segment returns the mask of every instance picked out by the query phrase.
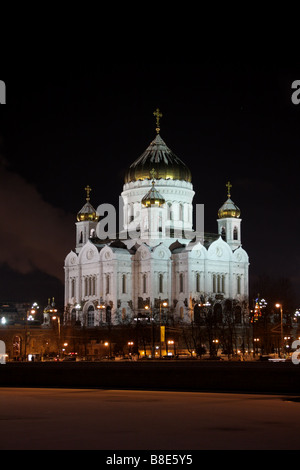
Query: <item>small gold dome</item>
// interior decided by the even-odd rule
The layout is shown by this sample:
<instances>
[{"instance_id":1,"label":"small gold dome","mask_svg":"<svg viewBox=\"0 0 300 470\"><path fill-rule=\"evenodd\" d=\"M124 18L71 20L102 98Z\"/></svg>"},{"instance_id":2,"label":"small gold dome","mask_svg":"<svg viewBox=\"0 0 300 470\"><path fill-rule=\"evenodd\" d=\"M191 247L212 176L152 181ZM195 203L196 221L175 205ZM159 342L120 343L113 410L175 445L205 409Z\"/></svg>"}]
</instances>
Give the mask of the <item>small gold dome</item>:
<instances>
[{"instance_id":1,"label":"small gold dome","mask_svg":"<svg viewBox=\"0 0 300 470\"><path fill-rule=\"evenodd\" d=\"M96 211L90 203L90 199L89 194L90 196L91 189L88 185L85 189L85 190L87 194L86 200L87 202L86 203L78 213L77 216L77 221L97 221L99 220L99 216Z\"/></svg>"},{"instance_id":2,"label":"small gold dome","mask_svg":"<svg viewBox=\"0 0 300 470\"><path fill-rule=\"evenodd\" d=\"M128 169L125 175L125 184L134 181L149 179L150 171L154 168L157 176L156 179L167 179L191 182L191 173L189 169L167 146L159 134L158 134L145 151Z\"/></svg>"},{"instance_id":3,"label":"small gold dome","mask_svg":"<svg viewBox=\"0 0 300 470\"><path fill-rule=\"evenodd\" d=\"M218 213L218 217L219 219L226 218L239 218L241 214L240 210L231 199L231 196L230 191L232 187L231 183L229 182L225 185L228 189L228 198L227 200L219 210Z\"/></svg>"},{"instance_id":4,"label":"small gold dome","mask_svg":"<svg viewBox=\"0 0 300 470\"><path fill-rule=\"evenodd\" d=\"M93 207L88 201L78 213L77 216L77 221L98 221L99 219L99 217L96 211Z\"/></svg>"},{"instance_id":5,"label":"small gold dome","mask_svg":"<svg viewBox=\"0 0 300 470\"><path fill-rule=\"evenodd\" d=\"M240 209L236 206L230 198L228 198L228 199L219 210L218 213L218 215L219 219L224 218L239 218L241 214L241 213Z\"/></svg>"},{"instance_id":6,"label":"small gold dome","mask_svg":"<svg viewBox=\"0 0 300 470\"><path fill-rule=\"evenodd\" d=\"M165 201L161 194L158 192L154 186L154 180L152 183L152 188L148 192L143 198L141 202L144 207L149 207L153 205L161 207L161 206L165 204Z\"/></svg>"}]
</instances>

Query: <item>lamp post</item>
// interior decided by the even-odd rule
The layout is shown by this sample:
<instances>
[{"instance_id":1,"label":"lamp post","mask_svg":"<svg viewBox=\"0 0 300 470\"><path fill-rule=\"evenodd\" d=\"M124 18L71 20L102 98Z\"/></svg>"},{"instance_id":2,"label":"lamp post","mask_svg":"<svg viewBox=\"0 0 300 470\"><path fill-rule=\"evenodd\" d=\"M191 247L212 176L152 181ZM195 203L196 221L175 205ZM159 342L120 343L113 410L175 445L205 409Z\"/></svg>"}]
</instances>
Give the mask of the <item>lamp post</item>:
<instances>
[{"instance_id":1,"label":"lamp post","mask_svg":"<svg viewBox=\"0 0 300 470\"><path fill-rule=\"evenodd\" d=\"M164 302L160 302L159 307L159 323L160 327L159 331L160 337L160 359L162 356L162 346L161 348L162 344L161 337L162 336L161 332L162 334L161 327L162 329L161 324L161 311L162 307L167 307L168 305L168 304L165 300Z\"/></svg>"},{"instance_id":2,"label":"lamp post","mask_svg":"<svg viewBox=\"0 0 300 470\"><path fill-rule=\"evenodd\" d=\"M173 353L175 359L175 341L173 340L168 340L167 344L171 346L172 344L173 346Z\"/></svg>"},{"instance_id":3,"label":"lamp post","mask_svg":"<svg viewBox=\"0 0 300 470\"><path fill-rule=\"evenodd\" d=\"M280 357L282 356L283 346L283 309L282 304L278 303L276 303L275 306L276 308L280 308Z\"/></svg>"},{"instance_id":4,"label":"lamp post","mask_svg":"<svg viewBox=\"0 0 300 470\"><path fill-rule=\"evenodd\" d=\"M146 305L144 308L147 312L149 309L150 313L151 329L151 357L152 359L155 358L155 354L154 339L154 323L153 312L150 306Z\"/></svg>"},{"instance_id":5,"label":"lamp post","mask_svg":"<svg viewBox=\"0 0 300 470\"><path fill-rule=\"evenodd\" d=\"M132 347L134 344L134 342L133 341L129 341L128 343L129 355L131 358L132 354Z\"/></svg>"},{"instance_id":6,"label":"lamp post","mask_svg":"<svg viewBox=\"0 0 300 470\"><path fill-rule=\"evenodd\" d=\"M57 320L58 322L58 355L60 359L60 317L55 315L55 316L52 317L52 320Z\"/></svg>"}]
</instances>

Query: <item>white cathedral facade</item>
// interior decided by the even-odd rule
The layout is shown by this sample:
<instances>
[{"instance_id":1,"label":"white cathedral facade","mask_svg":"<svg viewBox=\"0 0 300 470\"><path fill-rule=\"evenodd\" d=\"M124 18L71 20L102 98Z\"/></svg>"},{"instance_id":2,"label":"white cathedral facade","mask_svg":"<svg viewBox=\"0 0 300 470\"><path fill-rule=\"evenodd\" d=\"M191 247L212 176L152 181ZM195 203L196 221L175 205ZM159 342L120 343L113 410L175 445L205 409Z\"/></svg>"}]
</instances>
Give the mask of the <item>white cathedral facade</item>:
<instances>
[{"instance_id":1,"label":"white cathedral facade","mask_svg":"<svg viewBox=\"0 0 300 470\"><path fill-rule=\"evenodd\" d=\"M194 194L190 169L166 146L157 129L157 135L145 151L127 170L122 194L123 208L123 226L115 239L98 237L99 215L90 202L90 187L87 188L87 201L77 215L76 230L76 247L65 258L65 323L73 322L86 327L100 327L104 325L117 325L133 322L151 312L184 324L201 321L201 316L208 307L221 318L228 309L240 324L248 322L248 277L249 261L247 253L242 247L240 209L232 202L228 183L228 198L219 210L217 220L217 232L214 237L193 230L193 202Z\"/></svg>"}]
</instances>

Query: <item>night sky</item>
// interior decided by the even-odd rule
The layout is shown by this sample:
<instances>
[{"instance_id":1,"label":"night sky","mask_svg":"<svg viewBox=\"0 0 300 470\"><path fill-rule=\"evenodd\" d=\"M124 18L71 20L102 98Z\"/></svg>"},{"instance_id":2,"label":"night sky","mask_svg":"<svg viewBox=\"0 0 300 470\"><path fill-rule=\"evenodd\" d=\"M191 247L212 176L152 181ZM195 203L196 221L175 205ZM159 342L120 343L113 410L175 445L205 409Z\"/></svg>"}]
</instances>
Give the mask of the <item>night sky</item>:
<instances>
[{"instance_id":1,"label":"night sky","mask_svg":"<svg viewBox=\"0 0 300 470\"><path fill-rule=\"evenodd\" d=\"M260 275L291 279L300 306L299 187L300 125L300 107L291 103L292 82L300 78L299 68L270 65L208 63L102 63L85 67L70 66L54 71L36 69L23 75L21 81L16 74L3 70L0 79L6 82L7 104L0 107L0 154L1 158L0 181L0 279L0 300L37 301L44 305L49 297L55 297L58 303L63 303L64 258L75 245L75 229L76 215L85 202L85 185L92 186L91 201L95 208L102 203L118 204L118 198L122 191L124 173L127 167L140 156L156 135L154 112L158 106L163 114L160 135L175 154L185 162L192 172L192 181L195 191L194 204L205 203L205 231L217 233L217 211L227 198L226 184L229 179L233 186L231 191L232 199L241 210L242 226L242 244L250 258L250 280L252 286Z\"/></svg>"}]
</instances>

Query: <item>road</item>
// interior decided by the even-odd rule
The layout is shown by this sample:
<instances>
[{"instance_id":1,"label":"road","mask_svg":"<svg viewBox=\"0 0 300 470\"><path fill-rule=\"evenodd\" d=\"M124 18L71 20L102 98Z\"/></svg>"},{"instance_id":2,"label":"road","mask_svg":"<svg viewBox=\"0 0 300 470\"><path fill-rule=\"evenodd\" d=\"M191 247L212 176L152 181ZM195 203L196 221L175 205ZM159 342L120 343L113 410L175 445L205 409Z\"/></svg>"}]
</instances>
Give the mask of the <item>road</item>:
<instances>
[{"instance_id":1,"label":"road","mask_svg":"<svg viewBox=\"0 0 300 470\"><path fill-rule=\"evenodd\" d=\"M128 450L136 452L140 450L237 450L241 449L290 450L299 449L300 398L289 396L222 393L153 391L129 390L73 389L30 388L0 388L0 450L9 450Z\"/></svg>"}]
</instances>

